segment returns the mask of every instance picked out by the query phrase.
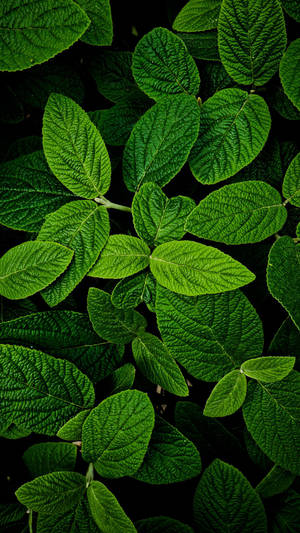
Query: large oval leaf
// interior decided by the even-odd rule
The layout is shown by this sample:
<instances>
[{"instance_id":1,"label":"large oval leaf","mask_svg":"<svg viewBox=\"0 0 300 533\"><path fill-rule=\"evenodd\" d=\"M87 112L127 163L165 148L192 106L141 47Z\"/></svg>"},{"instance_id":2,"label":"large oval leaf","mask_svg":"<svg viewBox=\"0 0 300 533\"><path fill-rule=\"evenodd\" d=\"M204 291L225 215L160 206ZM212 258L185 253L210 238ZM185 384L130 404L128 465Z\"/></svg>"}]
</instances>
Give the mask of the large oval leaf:
<instances>
[{"instance_id":1,"label":"large oval leaf","mask_svg":"<svg viewBox=\"0 0 300 533\"><path fill-rule=\"evenodd\" d=\"M221 0L189 0L187 4L180 10L173 23L173 29L180 32L199 32L213 29L217 27L219 13L221 4Z\"/></svg>"},{"instance_id":2,"label":"large oval leaf","mask_svg":"<svg viewBox=\"0 0 300 533\"><path fill-rule=\"evenodd\" d=\"M213 389L207 401L203 412L205 416L214 417L221 417L230 415L236 412L241 406L245 400L247 389L247 380L244 374L239 371L241 370L233 370L222 378Z\"/></svg>"},{"instance_id":3,"label":"large oval leaf","mask_svg":"<svg viewBox=\"0 0 300 533\"><path fill-rule=\"evenodd\" d=\"M120 505L117 499L109 490L105 485L98 481L92 481L87 490L88 501L92 515L97 525L103 533L111 533L115 532L122 533L136 533L136 529Z\"/></svg>"},{"instance_id":4,"label":"large oval leaf","mask_svg":"<svg viewBox=\"0 0 300 533\"><path fill-rule=\"evenodd\" d=\"M289 46L282 59L280 63L280 67L279 71L281 80L284 90L288 97L296 107L300 110L300 73L299 69L300 61L300 39L295 39Z\"/></svg>"}]
</instances>

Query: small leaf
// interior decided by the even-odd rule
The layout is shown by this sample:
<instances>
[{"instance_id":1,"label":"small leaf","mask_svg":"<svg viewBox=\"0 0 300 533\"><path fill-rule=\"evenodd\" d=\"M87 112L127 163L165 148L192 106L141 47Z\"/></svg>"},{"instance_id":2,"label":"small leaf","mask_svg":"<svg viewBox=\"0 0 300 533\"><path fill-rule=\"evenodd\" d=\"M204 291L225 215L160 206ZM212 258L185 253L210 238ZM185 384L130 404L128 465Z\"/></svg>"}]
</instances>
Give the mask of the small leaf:
<instances>
[{"instance_id":1,"label":"small leaf","mask_svg":"<svg viewBox=\"0 0 300 533\"><path fill-rule=\"evenodd\" d=\"M213 389L206 403L203 413L205 416L214 417L219 417L231 415L239 409L243 403L246 397L247 387L247 381L245 375L238 370L233 370L222 378Z\"/></svg>"},{"instance_id":2,"label":"small leaf","mask_svg":"<svg viewBox=\"0 0 300 533\"><path fill-rule=\"evenodd\" d=\"M138 43L133 55L132 67L133 75L139 87L151 98L158 100L165 95L173 95L179 93L187 93L193 95L197 94L199 87L200 79L197 67L193 59L190 55L185 45L181 39L165 28L158 27L146 34Z\"/></svg>"},{"instance_id":3,"label":"small leaf","mask_svg":"<svg viewBox=\"0 0 300 533\"><path fill-rule=\"evenodd\" d=\"M134 308L144 301L148 305L152 305L155 300L156 282L154 278L150 272L144 272L125 278L119 282L118 282L113 291L111 296L111 300L114 306L120 309L129 309Z\"/></svg>"},{"instance_id":4,"label":"small leaf","mask_svg":"<svg viewBox=\"0 0 300 533\"><path fill-rule=\"evenodd\" d=\"M81 441L83 423L90 412L90 410L82 410L74 417L69 420L61 427L57 433L58 437L64 440L71 441Z\"/></svg>"},{"instance_id":5,"label":"small leaf","mask_svg":"<svg viewBox=\"0 0 300 533\"><path fill-rule=\"evenodd\" d=\"M108 240L97 262L89 273L89 276L110 279L116 279L132 275L147 267L149 264L150 249L145 242L138 238L127 235L111 235Z\"/></svg>"},{"instance_id":6,"label":"small leaf","mask_svg":"<svg viewBox=\"0 0 300 533\"><path fill-rule=\"evenodd\" d=\"M133 340L132 345L133 356L138 368L146 378L153 383L159 385L169 392L181 396L187 396L189 391L184 378L173 357L169 353L167 349L160 339L154 335L145 332L140 334Z\"/></svg>"},{"instance_id":7,"label":"small leaf","mask_svg":"<svg viewBox=\"0 0 300 533\"><path fill-rule=\"evenodd\" d=\"M47 161L54 174L62 183L76 195L89 199L105 194L110 187L111 167L108 153L99 131L82 108L71 99L55 93L49 97L45 110L43 121L43 146Z\"/></svg>"},{"instance_id":8,"label":"small leaf","mask_svg":"<svg viewBox=\"0 0 300 533\"><path fill-rule=\"evenodd\" d=\"M139 331L143 331L146 326L146 320L141 314L133 310L121 310L117 308L111 303L111 299L109 294L101 290L93 287L89 289L88 296L88 311L90 319L95 330L101 337L108 341L123 344L131 342L135 337Z\"/></svg>"},{"instance_id":9,"label":"small leaf","mask_svg":"<svg viewBox=\"0 0 300 533\"><path fill-rule=\"evenodd\" d=\"M95 408L91 412L84 423L82 434L82 455L84 460L95 463L96 470L102 477L117 478L132 474L137 471L141 464L145 455L154 425L154 410L147 394L136 390L126 390L109 397L103 401Z\"/></svg>"},{"instance_id":10,"label":"small leaf","mask_svg":"<svg viewBox=\"0 0 300 533\"><path fill-rule=\"evenodd\" d=\"M187 33L181 32L177 34L184 42L190 54L194 57L198 59L210 61L219 61L219 55L217 37L217 31L213 30L197 33ZM205 78L202 78L201 83L205 83Z\"/></svg>"},{"instance_id":11,"label":"small leaf","mask_svg":"<svg viewBox=\"0 0 300 533\"><path fill-rule=\"evenodd\" d=\"M272 383L273 382L279 381L286 377L290 373L294 366L295 362L295 357L275 357L270 356L266 357L258 357L254 359L250 359L242 363L241 370L249 377L255 379L259 381Z\"/></svg>"},{"instance_id":12,"label":"small leaf","mask_svg":"<svg viewBox=\"0 0 300 533\"><path fill-rule=\"evenodd\" d=\"M288 97L298 110L300 110L300 76L299 72L300 52L300 39L297 39L291 43L287 49L280 63L279 73L282 84L285 92Z\"/></svg>"},{"instance_id":13,"label":"small leaf","mask_svg":"<svg viewBox=\"0 0 300 533\"><path fill-rule=\"evenodd\" d=\"M192 528L186 524L172 518L165 516L158 516L139 520L135 523L138 533L193 533Z\"/></svg>"},{"instance_id":14,"label":"small leaf","mask_svg":"<svg viewBox=\"0 0 300 533\"><path fill-rule=\"evenodd\" d=\"M68 266L73 256L73 250L59 244L51 242L28 241L14 247L7 251L0 259L0 294L10 299L22 299L38 292L54 281Z\"/></svg>"},{"instance_id":15,"label":"small leaf","mask_svg":"<svg viewBox=\"0 0 300 533\"><path fill-rule=\"evenodd\" d=\"M199 32L213 29L217 27L219 13L221 4L221 0L189 0L187 4L180 10L173 23L173 29L180 32Z\"/></svg>"},{"instance_id":16,"label":"small leaf","mask_svg":"<svg viewBox=\"0 0 300 533\"><path fill-rule=\"evenodd\" d=\"M256 491L263 499L272 497L275 495L285 492L292 484L296 477L295 475L275 464L272 468L256 487Z\"/></svg>"},{"instance_id":17,"label":"small leaf","mask_svg":"<svg viewBox=\"0 0 300 533\"><path fill-rule=\"evenodd\" d=\"M293 205L300 207L300 152L292 161L289 166L284 177L283 188L282 187L284 197Z\"/></svg>"},{"instance_id":18,"label":"small leaf","mask_svg":"<svg viewBox=\"0 0 300 533\"><path fill-rule=\"evenodd\" d=\"M134 366L130 363L127 363L122 366L113 372L108 377L106 381L108 382L111 394L115 394L120 392L124 390L130 389L133 385L135 379L135 375L136 371Z\"/></svg>"},{"instance_id":19,"label":"small leaf","mask_svg":"<svg viewBox=\"0 0 300 533\"><path fill-rule=\"evenodd\" d=\"M91 45L104 46L109 46L112 44L113 36L113 28L110 4L110 0L75 0L90 19L91 23L86 32L81 37L82 41Z\"/></svg>"},{"instance_id":20,"label":"small leaf","mask_svg":"<svg viewBox=\"0 0 300 533\"><path fill-rule=\"evenodd\" d=\"M54 442L45 442L32 445L27 449L23 455L23 460L32 477L37 477L55 471L71 471L75 468L77 449L73 444Z\"/></svg>"},{"instance_id":21,"label":"small leaf","mask_svg":"<svg viewBox=\"0 0 300 533\"><path fill-rule=\"evenodd\" d=\"M26 508L22 505L18 503L8 503L4 504L0 504L0 524L6 532L6 528L14 527L21 529L24 525L23 520L25 523L26 517Z\"/></svg>"}]
</instances>

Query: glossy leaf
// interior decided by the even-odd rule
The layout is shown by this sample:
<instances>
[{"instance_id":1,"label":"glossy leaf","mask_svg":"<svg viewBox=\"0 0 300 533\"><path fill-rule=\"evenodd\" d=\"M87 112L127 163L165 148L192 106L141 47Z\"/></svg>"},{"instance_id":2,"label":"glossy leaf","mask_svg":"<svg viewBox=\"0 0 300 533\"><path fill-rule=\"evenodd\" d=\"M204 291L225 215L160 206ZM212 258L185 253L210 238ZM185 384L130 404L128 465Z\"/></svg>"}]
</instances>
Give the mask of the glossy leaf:
<instances>
[{"instance_id":1,"label":"glossy leaf","mask_svg":"<svg viewBox=\"0 0 300 533\"><path fill-rule=\"evenodd\" d=\"M254 359L250 359L242 363L241 369L248 377L253 378L259 381L272 383L283 379L290 373L294 366L295 362L295 357L270 357L259 357Z\"/></svg>"},{"instance_id":2,"label":"glossy leaf","mask_svg":"<svg viewBox=\"0 0 300 533\"><path fill-rule=\"evenodd\" d=\"M207 401L203 412L205 416L215 417L219 417L231 415L239 409L243 403L246 397L247 387L247 381L245 375L238 370L233 370L222 378L213 389Z\"/></svg>"}]
</instances>

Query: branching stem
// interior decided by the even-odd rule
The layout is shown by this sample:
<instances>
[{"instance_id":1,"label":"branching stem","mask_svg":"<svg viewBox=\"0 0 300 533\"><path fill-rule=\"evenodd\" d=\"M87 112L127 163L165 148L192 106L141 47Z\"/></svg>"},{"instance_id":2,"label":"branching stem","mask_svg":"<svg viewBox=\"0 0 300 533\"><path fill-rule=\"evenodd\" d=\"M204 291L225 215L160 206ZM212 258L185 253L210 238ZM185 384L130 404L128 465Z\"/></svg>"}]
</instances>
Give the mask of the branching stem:
<instances>
[{"instance_id":1,"label":"branching stem","mask_svg":"<svg viewBox=\"0 0 300 533\"><path fill-rule=\"evenodd\" d=\"M109 209L109 208L116 209L122 211L131 212L131 208L129 207L118 204L111 202L107 199L106 198L101 196L101 197L93 199L98 203L99 203L105 206L105 207Z\"/></svg>"}]
</instances>

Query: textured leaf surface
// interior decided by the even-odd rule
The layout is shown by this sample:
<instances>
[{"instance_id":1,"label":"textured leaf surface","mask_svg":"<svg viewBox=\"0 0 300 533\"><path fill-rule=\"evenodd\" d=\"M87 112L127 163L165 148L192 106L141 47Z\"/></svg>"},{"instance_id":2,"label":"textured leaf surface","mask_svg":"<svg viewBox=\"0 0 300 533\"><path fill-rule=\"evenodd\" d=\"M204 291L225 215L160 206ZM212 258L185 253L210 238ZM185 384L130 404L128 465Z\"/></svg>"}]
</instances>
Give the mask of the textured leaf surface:
<instances>
[{"instance_id":1,"label":"textured leaf surface","mask_svg":"<svg viewBox=\"0 0 300 533\"><path fill-rule=\"evenodd\" d=\"M54 472L39 477L23 485L16 491L16 495L19 501L28 508L38 512L49 514L58 514L66 512L79 502L86 488L86 478L80 474L75 472Z\"/></svg>"},{"instance_id":2,"label":"textured leaf surface","mask_svg":"<svg viewBox=\"0 0 300 533\"><path fill-rule=\"evenodd\" d=\"M300 376L298 372L292 371L285 379L275 383L268 384L249 382L247 396L243 408L244 419L248 430L256 442L262 450L273 462L286 469L298 475L300 471L300 460L299 456L300 438L300 404L299 400L300 382Z\"/></svg>"},{"instance_id":3,"label":"textured leaf surface","mask_svg":"<svg viewBox=\"0 0 300 533\"><path fill-rule=\"evenodd\" d=\"M16 526L21 528L24 524L19 524L26 516L26 510L24 506L18 503L8 503L4 504L0 504L0 526L5 527L5 526L10 527Z\"/></svg>"},{"instance_id":4,"label":"textured leaf surface","mask_svg":"<svg viewBox=\"0 0 300 533\"><path fill-rule=\"evenodd\" d=\"M31 0L25 3L20 0L7 0L1 3L0 12L1 51L0 70L9 71L22 70L47 60L71 46L84 32L88 28L90 21L83 11L71 0Z\"/></svg>"},{"instance_id":5,"label":"textured leaf surface","mask_svg":"<svg viewBox=\"0 0 300 533\"><path fill-rule=\"evenodd\" d=\"M48 435L55 435L59 428L70 418L80 411L93 406L94 400L94 389L89 379L83 374L70 362L52 357L36 350L32 350L21 346L1 345L0 354L1 376L0 388L1 404L1 413L4 418L13 417L14 422L34 431Z\"/></svg>"},{"instance_id":6,"label":"textured leaf surface","mask_svg":"<svg viewBox=\"0 0 300 533\"><path fill-rule=\"evenodd\" d=\"M71 441L81 441L82 430L82 426L84 422L90 411L91 410L83 410L69 420L61 427L57 433L58 437L64 440Z\"/></svg>"},{"instance_id":7,"label":"textured leaf surface","mask_svg":"<svg viewBox=\"0 0 300 533\"><path fill-rule=\"evenodd\" d=\"M86 494L83 494L79 502L74 501L74 506L63 513L59 514L60 515L54 514L51 515L43 513L38 513L37 524L37 529L38 533L50 533L57 530L61 533L99 533L99 529L94 520L87 499Z\"/></svg>"},{"instance_id":8,"label":"textured leaf surface","mask_svg":"<svg viewBox=\"0 0 300 533\"><path fill-rule=\"evenodd\" d=\"M219 13L221 4L221 0L189 0L187 4L181 9L173 23L173 29L182 32L199 32L213 29L217 27Z\"/></svg>"},{"instance_id":9,"label":"textured leaf surface","mask_svg":"<svg viewBox=\"0 0 300 533\"><path fill-rule=\"evenodd\" d=\"M0 293L7 298L12 299L19 299L26 298L43 289L57 278L68 267L73 255L74 251L59 244L51 242L28 241L12 248L1 257L0 262Z\"/></svg>"},{"instance_id":10,"label":"textured leaf surface","mask_svg":"<svg viewBox=\"0 0 300 533\"><path fill-rule=\"evenodd\" d=\"M241 364L241 369L247 376L263 382L274 382L279 381L286 377L290 372L292 370L295 363L295 357L272 357L259 357L254 359L250 359Z\"/></svg>"},{"instance_id":11,"label":"textured leaf surface","mask_svg":"<svg viewBox=\"0 0 300 533\"><path fill-rule=\"evenodd\" d=\"M83 42L93 45L104 46L109 46L112 44L113 34L113 28L110 5L110 0L76 0L76 2L85 12L91 22L87 30L81 38Z\"/></svg>"},{"instance_id":12,"label":"textured leaf surface","mask_svg":"<svg viewBox=\"0 0 300 533\"><path fill-rule=\"evenodd\" d=\"M151 305L155 299L156 283L153 275L149 272L143 272L121 280L115 287L111 296L111 300L114 306L121 309L128 309L137 307L140 303L144 302Z\"/></svg>"},{"instance_id":13,"label":"textured leaf surface","mask_svg":"<svg viewBox=\"0 0 300 533\"><path fill-rule=\"evenodd\" d=\"M48 442L44 443L40 443L30 446L23 455L23 460L32 477L37 477L55 471L72 471L75 467L77 449L75 445L67 443L53 442Z\"/></svg>"},{"instance_id":14,"label":"textured leaf surface","mask_svg":"<svg viewBox=\"0 0 300 533\"><path fill-rule=\"evenodd\" d=\"M109 157L100 133L82 108L72 100L62 95L52 94L49 98L46 106L43 121L43 145L48 164L55 175L63 184L75 194L87 198L93 198L106 193L110 185L111 169Z\"/></svg>"},{"instance_id":15,"label":"textured leaf surface","mask_svg":"<svg viewBox=\"0 0 300 533\"><path fill-rule=\"evenodd\" d=\"M261 354L263 347L263 334L261 322L255 310L241 291L236 291L215 295L205 295L192 298L173 293L158 285L157 292L156 309L158 324L163 340L176 360L194 377L207 381L216 381L235 368L239 367L243 361Z\"/></svg>"},{"instance_id":16,"label":"textured leaf surface","mask_svg":"<svg viewBox=\"0 0 300 533\"><path fill-rule=\"evenodd\" d=\"M279 71L281 80L284 90L288 97L295 106L300 110L300 71L299 67L300 63L300 39L295 39L289 46L282 59L280 63L280 67Z\"/></svg>"},{"instance_id":17,"label":"textured leaf surface","mask_svg":"<svg viewBox=\"0 0 300 533\"><path fill-rule=\"evenodd\" d=\"M246 397L247 387L247 381L245 375L238 370L233 370L222 378L213 389L207 401L203 412L205 416L215 417L219 417L231 415L239 409L243 403Z\"/></svg>"},{"instance_id":18,"label":"textured leaf surface","mask_svg":"<svg viewBox=\"0 0 300 533\"><path fill-rule=\"evenodd\" d=\"M300 285L300 246L294 244L293 239L288 236L283 236L274 243L270 251L268 259L267 276L267 282L269 290L273 297L276 298L287 311L299 330L300 328L300 293L299 289Z\"/></svg>"},{"instance_id":19,"label":"textured leaf surface","mask_svg":"<svg viewBox=\"0 0 300 533\"><path fill-rule=\"evenodd\" d=\"M56 305L67 297L86 275L97 259L108 238L110 229L109 219L107 211L105 207L100 207L96 204L87 200L80 200L66 204L57 211L47 217L37 237L41 241L54 241L67 247L75 251L71 262L67 270L49 287L42 292L43 299L52 307Z\"/></svg>"},{"instance_id":20,"label":"textured leaf surface","mask_svg":"<svg viewBox=\"0 0 300 533\"><path fill-rule=\"evenodd\" d=\"M284 469L277 465L274 465L268 473L260 482L256 487L256 491L262 499L268 498L286 491L294 481L296 476L290 472Z\"/></svg>"},{"instance_id":21,"label":"textured leaf surface","mask_svg":"<svg viewBox=\"0 0 300 533\"><path fill-rule=\"evenodd\" d=\"M121 533L135 533L136 529L131 521L125 513L115 496L111 493L105 485L98 481L92 481L87 491L88 499L91 511L94 519L103 533L114 533L117 531Z\"/></svg>"},{"instance_id":22,"label":"textured leaf surface","mask_svg":"<svg viewBox=\"0 0 300 533\"><path fill-rule=\"evenodd\" d=\"M88 310L89 316L96 333L106 340L115 343L125 344L133 340L139 331L143 331L146 326L146 321L142 315L136 311L130 309L128 310L122 310L117 308L111 303L111 299L109 294L99 289L94 288L90 288L88 294Z\"/></svg>"},{"instance_id":23,"label":"textured leaf surface","mask_svg":"<svg viewBox=\"0 0 300 533\"><path fill-rule=\"evenodd\" d=\"M75 198L71 192L63 187L52 174L41 150L30 154L26 155L5 163L0 166L0 223L14 229L34 232L39 230L47 214L57 209L62 205ZM16 210L16 202L19 206Z\"/></svg>"},{"instance_id":24,"label":"textured leaf surface","mask_svg":"<svg viewBox=\"0 0 300 533\"><path fill-rule=\"evenodd\" d=\"M82 440L82 457L89 462L94 462L97 471L102 477L116 478L132 474L137 471L141 464L145 455L154 425L154 410L147 394L136 390L126 390L109 397L100 403L89 415L83 425Z\"/></svg>"},{"instance_id":25,"label":"textured leaf surface","mask_svg":"<svg viewBox=\"0 0 300 533\"><path fill-rule=\"evenodd\" d=\"M184 378L174 359L170 354L165 346L159 338L149 333L144 332L139 334L132 342L132 346L133 356L139 369L149 381L160 386L169 392L181 396L187 396L189 391Z\"/></svg>"},{"instance_id":26,"label":"textured leaf surface","mask_svg":"<svg viewBox=\"0 0 300 533\"><path fill-rule=\"evenodd\" d=\"M89 276L102 278L117 279L135 274L149 265L150 250L146 243L139 238L127 235L111 235L108 240L96 264L89 273Z\"/></svg>"},{"instance_id":27,"label":"textured leaf surface","mask_svg":"<svg viewBox=\"0 0 300 533\"><path fill-rule=\"evenodd\" d=\"M134 127L125 147L123 158L123 172L125 184L130 191L135 192L143 183L151 181L162 187L168 183L181 169L187 160L191 149L196 140L199 129L199 108L196 99L186 94L182 94L164 98L145 113Z\"/></svg>"},{"instance_id":28,"label":"textured leaf surface","mask_svg":"<svg viewBox=\"0 0 300 533\"><path fill-rule=\"evenodd\" d=\"M294 491L290 490L287 494L280 506L278 511L275 516L274 521L272 525L272 533L284 533L297 532L299 524L299 516L300 494Z\"/></svg>"},{"instance_id":29,"label":"textured leaf surface","mask_svg":"<svg viewBox=\"0 0 300 533\"><path fill-rule=\"evenodd\" d=\"M283 186L283 194L286 199L293 205L300 207L300 152L292 161L289 166L284 177Z\"/></svg>"},{"instance_id":30,"label":"textured leaf surface","mask_svg":"<svg viewBox=\"0 0 300 533\"><path fill-rule=\"evenodd\" d=\"M287 218L287 212L282 203L280 195L273 187L262 181L248 181L224 186L205 197L189 216L185 226L187 231L201 238L228 244L242 244L258 242L263 240L274 234L282 228Z\"/></svg>"},{"instance_id":31,"label":"textured leaf surface","mask_svg":"<svg viewBox=\"0 0 300 533\"><path fill-rule=\"evenodd\" d=\"M136 369L131 363L127 363L122 366L113 372L107 379L109 385L110 393L115 394L120 392L124 390L130 389L133 385L135 378Z\"/></svg>"},{"instance_id":32,"label":"textured leaf surface","mask_svg":"<svg viewBox=\"0 0 300 533\"><path fill-rule=\"evenodd\" d=\"M271 124L270 114L266 102L259 96L234 88L228 88L218 92L206 101L201 107L199 136L193 148L189 159L192 173L199 182L206 184L213 184L231 177L244 167L253 161L263 147L267 139Z\"/></svg>"},{"instance_id":33,"label":"textured leaf surface","mask_svg":"<svg viewBox=\"0 0 300 533\"><path fill-rule=\"evenodd\" d=\"M185 437L173 426L160 417L157 417L147 453L139 470L134 474L134 478L147 483L156 485L180 482L197 476L201 470L201 461L199 453L193 443Z\"/></svg>"},{"instance_id":34,"label":"textured leaf surface","mask_svg":"<svg viewBox=\"0 0 300 533\"><path fill-rule=\"evenodd\" d=\"M266 517L264 509L260 499L248 481L241 472L234 467L218 459L216 459L205 471L196 489L194 500L194 512L195 522L202 532L210 532L223 533L226 529L232 533L238 533L242 531L246 533L266 533L267 529Z\"/></svg>"},{"instance_id":35,"label":"textured leaf surface","mask_svg":"<svg viewBox=\"0 0 300 533\"><path fill-rule=\"evenodd\" d=\"M165 516L158 516L139 520L135 523L138 533L193 533L192 528L186 524L172 518Z\"/></svg>"},{"instance_id":36,"label":"textured leaf surface","mask_svg":"<svg viewBox=\"0 0 300 533\"><path fill-rule=\"evenodd\" d=\"M132 205L132 212L135 229L139 236L151 246L155 246L171 240L179 240L184 236L185 232L184 225L187 217L195 206L194 202L191 198L183 196L179 196L168 199L159 186L154 183L145 183L135 195Z\"/></svg>"},{"instance_id":37,"label":"textured leaf surface","mask_svg":"<svg viewBox=\"0 0 300 533\"><path fill-rule=\"evenodd\" d=\"M195 33L191 33L181 32L177 34L184 42L186 45L190 54L197 59L201 59L211 61L219 61L219 56L217 38L217 31L213 30L203 32ZM201 83L205 82L205 78L202 78Z\"/></svg>"},{"instance_id":38,"label":"textured leaf surface","mask_svg":"<svg viewBox=\"0 0 300 533\"><path fill-rule=\"evenodd\" d=\"M268 354L275 356L284 356L288 353L289 355L297 358L296 369L299 370L300 356L300 332L292 320L288 317L281 325L274 336L268 349Z\"/></svg>"},{"instance_id":39,"label":"textured leaf surface","mask_svg":"<svg viewBox=\"0 0 300 533\"><path fill-rule=\"evenodd\" d=\"M157 247L150 257L150 267L154 276L161 285L173 291L190 296L204 294L212 294L235 289L249 283L255 279L255 276L244 266L228 255L213 247L190 241L171 241Z\"/></svg>"},{"instance_id":40,"label":"textured leaf surface","mask_svg":"<svg viewBox=\"0 0 300 533\"><path fill-rule=\"evenodd\" d=\"M243 0L223 0L218 23L219 49L221 60L229 75L240 84L247 85L254 84L258 86L264 85L278 70L280 60L286 47L286 37L285 24L281 6L278 0Z\"/></svg>"},{"instance_id":41,"label":"textured leaf surface","mask_svg":"<svg viewBox=\"0 0 300 533\"><path fill-rule=\"evenodd\" d=\"M300 7L298 1L299 0L281 0L281 3L284 9L288 14L289 16L293 18L298 22L300 22Z\"/></svg>"},{"instance_id":42,"label":"textured leaf surface","mask_svg":"<svg viewBox=\"0 0 300 533\"><path fill-rule=\"evenodd\" d=\"M192 57L188 52L187 48L181 39L165 28L158 27L149 32L139 41L133 54L132 67L133 74L137 84L149 97L158 100L165 95L173 95L179 93L187 93L192 95L196 95L199 89L200 79L197 67Z\"/></svg>"}]
</instances>

